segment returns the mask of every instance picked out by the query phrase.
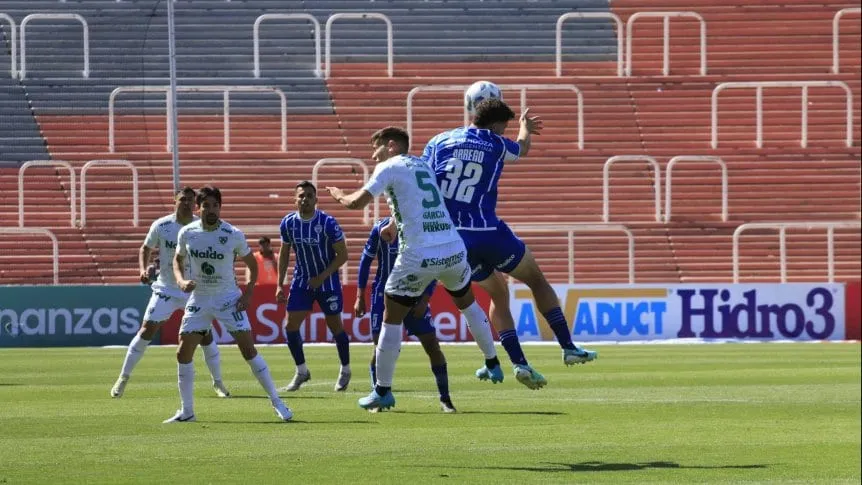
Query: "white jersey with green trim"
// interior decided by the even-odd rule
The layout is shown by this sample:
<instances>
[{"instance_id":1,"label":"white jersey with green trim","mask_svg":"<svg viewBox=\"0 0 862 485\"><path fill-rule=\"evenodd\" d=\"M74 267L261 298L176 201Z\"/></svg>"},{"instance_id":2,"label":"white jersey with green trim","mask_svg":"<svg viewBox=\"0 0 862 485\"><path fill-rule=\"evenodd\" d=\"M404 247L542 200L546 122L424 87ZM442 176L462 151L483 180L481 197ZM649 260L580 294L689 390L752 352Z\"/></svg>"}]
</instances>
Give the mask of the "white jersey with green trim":
<instances>
[{"instance_id":1,"label":"white jersey with green trim","mask_svg":"<svg viewBox=\"0 0 862 485\"><path fill-rule=\"evenodd\" d=\"M188 260L190 271L188 278L195 281L196 285L194 293L201 295L211 295L230 292L234 292L238 290L234 269L235 256L244 257L251 252L244 234L239 229L224 221L220 221L217 227L211 231L203 228L202 221L198 220L186 226L179 232L177 252Z\"/></svg>"},{"instance_id":2,"label":"white jersey with green trim","mask_svg":"<svg viewBox=\"0 0 862 485\"><path fill-rule=\"evenodd\" d=\"M363 188L376 197L385 192L390 207L398 229L399 237L399 250L425 248L461 240L442 198L433 172L424 160L410 155L398 155L378 164L370 178Z\"/></svg>"}]
</instances>

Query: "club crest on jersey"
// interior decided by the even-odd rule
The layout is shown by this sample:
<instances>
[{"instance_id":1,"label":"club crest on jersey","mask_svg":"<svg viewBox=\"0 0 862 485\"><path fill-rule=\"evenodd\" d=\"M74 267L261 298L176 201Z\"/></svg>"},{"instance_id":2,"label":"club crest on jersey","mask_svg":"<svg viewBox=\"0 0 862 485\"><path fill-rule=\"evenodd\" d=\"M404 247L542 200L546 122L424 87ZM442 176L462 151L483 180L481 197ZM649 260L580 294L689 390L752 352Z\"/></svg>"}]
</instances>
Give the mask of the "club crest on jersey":
<instances>
[{"instance_id":1,"label":"club crest on jersey","mask_svg":"<svg viewBox=\"0 0 862 485\"><path fill-rule=\"evenodd\" d=\"M319 234L323 231L323 227L319 224L314 227L314 231L318 234Z\"/></svg>"},{"instance_id":2,"label":"club crest on jersey","mask_svg":"<svg viewBox=\"0 0 862 485\"><path fill-rule=\"evenodd\" d=\"M219 243L223 245L227 243L228 239L228 237L219 237Z\"/></svg>"}]
</instances>

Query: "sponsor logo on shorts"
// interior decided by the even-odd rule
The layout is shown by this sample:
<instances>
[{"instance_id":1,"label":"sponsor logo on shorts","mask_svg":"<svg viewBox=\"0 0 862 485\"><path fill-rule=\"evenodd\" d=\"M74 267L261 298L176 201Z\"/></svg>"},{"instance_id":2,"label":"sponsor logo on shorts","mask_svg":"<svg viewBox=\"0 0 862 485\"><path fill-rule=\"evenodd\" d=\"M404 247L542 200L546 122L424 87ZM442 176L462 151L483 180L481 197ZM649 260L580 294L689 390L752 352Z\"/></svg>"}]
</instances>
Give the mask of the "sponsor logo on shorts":
<instances>
[{"instance_id":1,"label":"sponsor logo on shorts","mask_svg":"<svg viewBox=\"0 0 862 485\"><path fill-rule=\"evenodd\" d=\"M200 311L201 309L201 307L190 305L185 308L187 313L196 313Z\"/></svg>"},{"instance_id":2,"label":"sponsor logo on shorts","mask_svg":"<svg viewBox=\"0 0 862 485\"><path fill-rule=\"evenodd\" d=\"M464 259L465 255L465 252L461 252L454 255L444 258L427 258L423 259L421 266L422 268L433 267L431 266L437 267L441 266L447 268L454 266L461 263Z\"/></svg>"},{"instance_id":3,"label":"sponsor logo on shorts","mask_svg":"<svg viewBox=\"0 0 862 485\"><path fill-rule=\"evenodd\" d=\"M329 309L333 311L337 310L338 306L338 303L336 302L331 302L329 306L331 308Z\"/></svg>"},{"instance_id":4,"label":"sponsor logo on shorts","mask_svg":"<svg viewBox=\"0 0 862 485\"><path fill-rule=\"evenodd\" d=\"M155 292L154 294L158 297L156 298L166 301L166 302L169 301L172 297L168 295L166 295L160 292Z\"/></svg>"},{"instance_id":5,"label":"sponsor logo on shorts","mask_svg":"<svg viewBox=\"0 0 862 485\"><path fill-rule=\"evenodd\" d=\"M496 264L497 269L501 269L505 267L515 259L515 255L511 254L510 256L503 261L497 265Z\"/></svg>"}]
</instances>

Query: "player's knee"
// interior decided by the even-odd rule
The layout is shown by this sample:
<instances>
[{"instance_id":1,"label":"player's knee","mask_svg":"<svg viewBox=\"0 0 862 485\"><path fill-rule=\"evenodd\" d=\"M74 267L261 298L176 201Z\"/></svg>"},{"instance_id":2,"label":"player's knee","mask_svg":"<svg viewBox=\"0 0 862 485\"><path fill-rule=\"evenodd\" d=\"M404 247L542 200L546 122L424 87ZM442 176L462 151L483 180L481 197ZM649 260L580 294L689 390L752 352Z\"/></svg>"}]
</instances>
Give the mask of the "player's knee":
<instances>
[{"instance_id":1,"label":"player's knee","mask_svg":"<svg viewBox=\"0 0 862 485\"><path fill-rule=\"evenodd\" d=\"M201 341L201 345L206 346L211 345L214 341L213 333L214 332L210 331L205 334L204 335Z\"/></svg>"},{"instance_id":2,"label":"player's knee","mask_svg":"<svg viewBox=\"0 0 862 485\"><path fill-rule=\"evenodd\" d=\"M143 323L139 332L140 337L145 340L151 340L154 338L161 326L161 322L156 322L148 321Z\"/></svg>"}]
</instances>

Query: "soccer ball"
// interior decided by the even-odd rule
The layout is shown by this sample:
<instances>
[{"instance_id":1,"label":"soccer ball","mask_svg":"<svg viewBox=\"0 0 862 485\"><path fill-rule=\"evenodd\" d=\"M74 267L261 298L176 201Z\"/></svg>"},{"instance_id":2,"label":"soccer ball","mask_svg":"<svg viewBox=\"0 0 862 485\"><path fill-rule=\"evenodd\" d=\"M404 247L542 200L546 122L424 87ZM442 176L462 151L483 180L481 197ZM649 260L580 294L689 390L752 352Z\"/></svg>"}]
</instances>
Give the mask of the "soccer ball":
<instances>
[{"instance_id":1,"label":"soccer ball","mask_svg":"<svg viewBox=\"0 0 862 485\"><path fill-rule=\"evenodd\" d=\"M482 101L491 98L502 99L502 93L499 87L491 81L477 81L470 86L465 92L464 97L464 105L466 109L470 114L474 113L475 106Z\"/></svg>"}]
</instances>

